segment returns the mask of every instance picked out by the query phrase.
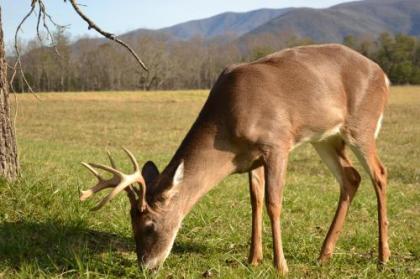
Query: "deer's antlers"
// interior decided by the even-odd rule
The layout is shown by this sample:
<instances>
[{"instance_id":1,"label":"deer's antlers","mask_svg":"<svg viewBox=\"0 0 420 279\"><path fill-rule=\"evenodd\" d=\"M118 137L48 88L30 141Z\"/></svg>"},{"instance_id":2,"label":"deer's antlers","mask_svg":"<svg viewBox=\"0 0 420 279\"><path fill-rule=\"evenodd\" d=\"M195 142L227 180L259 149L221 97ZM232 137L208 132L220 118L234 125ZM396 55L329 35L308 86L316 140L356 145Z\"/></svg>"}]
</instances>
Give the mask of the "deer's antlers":
<instances>
[{"instance_id":1,"label":"deer's antlers","mask_svg":"<svg viewBox=\"0 0 420 279\"><path fill-rule=\"evenodd\" d=\"M83 201L100 191L107 188L115 188L106 196L93 208L90 210L98 210L111 200L122 191L125 190L129 197L132 206L137 206L140 211L142 211L147 207L146 198L146 184L141 172L140 168L133 154L128 149L124 148L123 149L127 154L134 167L134 172L131 174L125 174L117 169L114 161L108 151L108 156L112 167L94 163L88 163L82 162L81 164L87 168L98 180L97 184L89 189L81 192L80 200ZM105 179L98 173L96 169L100 169L109 172L114 175L109 179ZM131 186L136 183L139 184L140 189Z\"/></svg>"}]
</instances>

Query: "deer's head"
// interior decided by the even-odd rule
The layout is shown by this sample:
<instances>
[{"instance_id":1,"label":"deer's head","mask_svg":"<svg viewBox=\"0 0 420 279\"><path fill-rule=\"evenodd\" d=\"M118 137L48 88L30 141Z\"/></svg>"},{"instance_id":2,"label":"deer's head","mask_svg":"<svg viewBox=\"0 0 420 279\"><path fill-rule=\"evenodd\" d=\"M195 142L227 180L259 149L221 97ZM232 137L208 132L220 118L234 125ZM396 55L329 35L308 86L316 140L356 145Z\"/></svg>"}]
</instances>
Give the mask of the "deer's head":
<instances>
[{"instance_id":1,"label":"deer's head","mask_svg":"<svg viewBox=\"0 0 420 279\"><path fill-rule=\"evenodd\" d=\"M131 205L130 213L133 232L136 244L136 251L139 264L149 269L153 269L159 266L166 258L169 254L182 219L181 212L172 209L176 202L172 202L177 190L177 186L182 182L184 169L182 161L178 166L171 178L160 175L155 163L148 161L141 170L133 154L128 150L124 148L132 163L135 171L131 174L126 174L118 170L112 157L108 154L112 167L93 163L81 163L97 177L98 183L93 187L88 190L82 192L80 200L84 201L95 193L107 188L112 188L114 189L97 204L92 210L98 210L111 200L122 191L126 192ZM103 178L95 169L100 169L108 172L114 175L109 179ZM157 184L164 185L164 191L157 191Z\"/></svg>"}]
</instances>

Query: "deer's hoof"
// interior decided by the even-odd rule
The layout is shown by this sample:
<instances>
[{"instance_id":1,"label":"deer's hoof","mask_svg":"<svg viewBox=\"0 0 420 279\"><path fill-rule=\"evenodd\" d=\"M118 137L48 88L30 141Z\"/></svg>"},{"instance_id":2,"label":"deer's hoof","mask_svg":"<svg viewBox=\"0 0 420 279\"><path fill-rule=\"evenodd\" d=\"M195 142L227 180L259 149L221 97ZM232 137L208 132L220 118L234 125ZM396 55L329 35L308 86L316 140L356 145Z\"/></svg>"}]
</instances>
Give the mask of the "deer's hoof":
<instances>
[{"instance_id":1,"label":"deer's hoof","mask_svg":"<svg viewBox=\"0 0 420 279\"><path fill-rule=\"evenodd\" d=\"M326 254L321 254L318 258L317 260L320 265L322 265L327 264L330 260L332 256L332 254L330 253Z\"/></svg>"},{"instance_id":2,"label":"deer's hoof","mask_svg":"<svg viewBox=\"0 0 420 279\"><path fill-rule=\"evenodd\" d=\"M261 257L255 257L249 258L249 260L248 261L251 266L257 266L261 264L263 260L263 259L262 255Z\"/></svg>"},{"instance_id":3,"label":"deer's hoof","mask_svg":"<svg viewBox=\"0 0 420 279\"><path fill-rule=\"evenodd\" d=\"M284 276L286 276L288 273L289 272L288 267L286 262L284 261L279 264L275 264L276 271L277 271L279 275Z\"/></svg>"}]
</instances>

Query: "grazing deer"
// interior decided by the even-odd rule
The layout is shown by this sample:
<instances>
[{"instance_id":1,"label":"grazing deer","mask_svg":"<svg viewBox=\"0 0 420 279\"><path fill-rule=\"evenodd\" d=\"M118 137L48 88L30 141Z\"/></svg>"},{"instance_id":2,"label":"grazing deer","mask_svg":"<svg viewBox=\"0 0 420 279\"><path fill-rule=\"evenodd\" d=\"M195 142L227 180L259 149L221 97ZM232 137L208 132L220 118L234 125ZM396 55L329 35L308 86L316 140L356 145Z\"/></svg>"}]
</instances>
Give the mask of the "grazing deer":
<instances>
[{"instance_id":1,"label":"grazing deer","mask_svg":"<svg viewBox=\"0 0 420 279\"><path fill-rule=\"evenodd\" d=\"M326 261L331 257L351 202L358 188L361 178L345 153L345 147L349 146L370 176L377 196L379 225L379 260L383 263L387 262L390 255L388 244L386 201L387 173L377 154L375 140L378 134L389 92L389 81L379 66L351 49L340 45L330 44L288 49L270 55L254 62L230 66L225 69L219 77L197 119L166 168L160 174L153 162L147 162L141 170L132 153L125 149L134 166L133 174L125 174L118 170L111 158L111 167L98 164L84 164L99 180L98 184L89 190L82 192L81 201L104 188L114 188L94 209L99 209L123 190L127 192L131 205L131 218L139 264L149 268L158 267L169 254L182 221L197 201L222 179L230 174L248 172L249 176L252 210L252 234L249 261L256 266L262 259L262 216L264 195L268 214L271 221L275 268L285 274L288 270L282 247L280 220L284 184L288 155L296 146L309 141L341 185L338 207L320 253L319 260ZM111 179L103 179L95 169L101 169L114 174ZM133 187L136 182L140 187Z\"/></svg>"}]
</instances>

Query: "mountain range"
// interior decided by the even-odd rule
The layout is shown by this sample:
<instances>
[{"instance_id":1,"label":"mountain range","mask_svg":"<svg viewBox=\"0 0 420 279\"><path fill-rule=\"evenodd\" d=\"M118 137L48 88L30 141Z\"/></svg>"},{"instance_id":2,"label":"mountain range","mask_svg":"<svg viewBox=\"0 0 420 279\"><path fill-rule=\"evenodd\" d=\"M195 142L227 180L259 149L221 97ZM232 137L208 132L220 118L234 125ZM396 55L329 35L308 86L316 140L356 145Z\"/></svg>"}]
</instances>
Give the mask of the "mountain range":
<instances>
[{"instance_id":1,"label":"mountain range","mask_svg":"<svg viewBox=\"0 0 420 279\"><path fill-rule=\"evenodd\" d=\"M323 9L301 8L269 9L263 9L242 13L228 12L203 19L195 20L156 30L144 29L138 29L122 35L122 37L134 39L145 34L163 34L175 40L187 40L197 36L207 40L219 37L227 37L240 40L263 34L269 34L273 36L284 36L292 34L298 37L309 38L318 42L341 42L345 36L350 35L360 36L369 35L376 36L383 32L407 34L420 37L420 0L366 0L362 1L350 2Z\"/></svg>"},{"instance_id":2,"label":"mountain range","mask_svg":"<svg viewBox=\"0 0 420 279\"><path fill-rule=\"evenodd\" d=\"M267 23L271 20L286 13L293 9L289 8L283 9L261 9L243 13L227 12L204 19L194 20L168 27L156 30L144 29L138 29L123 35L124 36L136 36L153 33L160 33L168 35L174 39L183 40L188 40L195 36L199 36L207 39L211 39L220 36L230 36L235 38L253 30L262 25Z\"/></svg>"}]
</instances>

